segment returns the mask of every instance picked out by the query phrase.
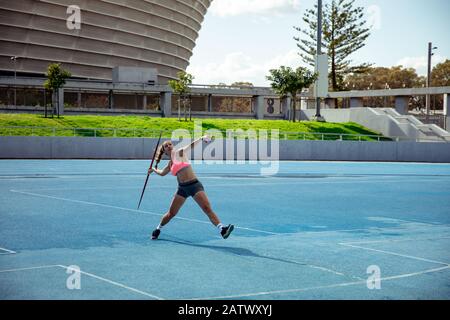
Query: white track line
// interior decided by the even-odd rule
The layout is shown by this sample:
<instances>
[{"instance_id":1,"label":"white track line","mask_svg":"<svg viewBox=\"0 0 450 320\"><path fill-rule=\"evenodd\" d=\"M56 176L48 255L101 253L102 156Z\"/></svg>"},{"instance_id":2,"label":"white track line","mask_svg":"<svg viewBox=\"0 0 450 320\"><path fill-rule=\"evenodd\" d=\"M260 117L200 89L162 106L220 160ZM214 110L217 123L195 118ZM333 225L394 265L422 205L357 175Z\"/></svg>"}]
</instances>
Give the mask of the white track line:
<instances>
[{"instance_id":1,"label":"white track line","mask_svg":"<svg viewBox=\"0 0 450 320\"><path fill-rule=\"evenodd\" d=\"M142 214L143 213L160 217L162 217L162 214L148 211L127 208L98 203L86 201L65 198L46 195L35 193L27 192L16 190L11 189L10 191L12 192L24 194L34 196L46 198L84 204L88 205L92 205L121 210ZM240 229L252 231L266 234L277 235L281 235L281 233L278 233L261 230L251 228L235 226L235 228ZM175 219L205 224L209 224L211 222L194 219L185 218L176 216Z\"/></svg>"},{"instance_id":2,"label":"white track line","mask_svg":"<svg viewBox=\"0 0 450 320\"><path fill-rule=\"evenodd\" d=\"M268 181L265 183L253 183L255 184L246 183L234 184L238 186L244 185L253 186L262 186L285 185L294 185L298 184L301 185L305 185L314 184L312 185L321 184L360 184L383 183L383 184L390 183L402 183L400 182L410 183L412 179L404 180L375 180L353 181L347 181L349 180L341 181L318 181L318 178L304 178L307 179L312 179L307 181L303 181L293 180L297 178L271 178L272 180L276 179L279 180L283 179L283 182L272 182ZM414 179L414 181L427 182L436 182L436 180L432 180ZM223 179L225 178L203 177L201 179ZM261 181L261 178L244 178L249 179ZM231 184L227 184L223 186L234 186ZM230 179L229 177L225 179ZM240 179L239 177L235 179ZM269 179L268 177L264 179Z\"/></svg>"},{"instance_id":3,"label":"white track line","mask_svg":"<svg viewBox=\"0 0 450 320\"><path fill-rule=\"evenodd\" d=\"M208 184L207 188L222 187L250 186L264 186L302 184L307 184L326 183L324 184L334 183L338 184L343 183L354 183L350 181L295 181L294 179L276 178L280 180L283 179L286 181L277 183L269 182L255 182L245 183L246 182L238 183L230 183L212 184ZM133 187L95 187L73 188L49 188L21 189L24 191L60 191L83 190L119 190L126 189L130 190L135 189L140 190L140 187ZM158 189L171 189L175 188L175 186L159 186ZM218 179L222 180L225 178L213 177L204 177L201 179ZM243 178L246 179L256 179L259 181L261 181L261 178ZM383 181L369 181L372 182L378 182L384 183L387 181ZM391 182L400 182L398 181L388 181ZM358 181L361 183L366 181ZM243 179L241 178L235 178L238 179Z\"/></svg>"},{"instance_id":4,"label":"white track line","mask_svg":"<svg viewBox=\"0 0 450 320\"><path fill-rule=\"evenodd\" d=\"M82 188L44 188L24 189L20 191L62 191L83 190L123 190L121 189L128 190L141 190L141 187L86 187ZM208 184L208 188L219 187L226 187L247 186L257 186L280 185L284 185L287 183L248 183L242 182L244 183L239 183L217 184ZM176 186L169 186L158 186L158 189L175 189L176 191ZM292 184L300 183L301 182L296 182L292 181Z\"/></svg>"},{"instance_id":5,"label":"white track line","mask_svg":"<svg viewBox=\"0 0 450 320\"><path fill-rule=\"evenodd\" d=\"M307 177L295 178L273 177L231 177L225 178L221 176L203 176L202 179L221 180L225 179L230 180L250 180L265 181L267 182L255 183L245 183L216 185L225 187L238 185L257 186L277 185L316 184L360 184L383 183L410 183L411 181L420 182L436 182L438 179L422 178L416 178L406 177L400 180L389 180L389 177L384 178L368 179L364 177L358 177L354 178L350 181L345 177L329 177L323 178ZM52 179L79 179L83 180L90 179L97 176L93 175L94 176L69 176L47 177L40 177L39 180ZM0 181L29 181L33 178L21 178L8 178L0 179ZM121 175L120 178L131 177L137 179L142 177L135 175ZM117 176L101 176L102 180L109 179L117 179ZM274 181L283 181L281 182L271 182ZM339 179L345 179L346 180L336 180Z\"/></svg>"},{"instance_id":6,"label":"white track line","mask_svg":"<svg viewBox=\"0 0 450 320\"><path fill-rule=\"evenodd\" d=\"M435 240L450 239L450 237L436 237L434 238L424 238L396 239L377 240L373 241L361 241L349 242L341 243L339 244L346 245L363 244L367 244L386 243L402 242L415 241L428 241Z\"/></svg>"},{"instance_id":7,"label":"white track line","mask_svg":"<svg viewBox=\"0 0 450 320\"><path fill-rule=\"evenodd\" d=\"M0 270L0 273L11 272L23 271L27 270L31 270L42 269L51 268L60 267L60 265L42 265L44 266L28 267L24 268L8 269L4 270Z\"/></svg>"},{"instance_id":8,"label":"white track line","mask_svg":"<svg viewBox=\"0 0 450 320\"><path fill-rule=\"evenodd\" d=\"M33 193L19 191L15 190L10 191L15 192L26 194L60 200L68 201L85 204L91 205L95 205L112 208L117 209L130 211L139 213L144 212L154 215L162 216L158 214L146 211L141 211L133 209L119 207L91 202L70 199L51 196L44 195ZM344 274L334 270L319 266L309 264L305 264L305 266L331 273L342 276L348 276ZM283 235L283 234L265 231L244 227L235 227L237 228L246 230L274 235ZM187 221L200 223L207 224L211 224L209 222L193 219L181 218L181 217L177 219L183 220L187 220Z\"/></svg>"},{"instance_id":9,"label":"white track line","mask_svg":"<svg viewBox=\"0 0 450 320\"><path fill-rule=\"evenodd\" d=\"M98 203L53 196L35 193L12 189L10 189L9 192L19 193L34 196L53 199L78 203L89 205L93 205L105 207L119 210L123 210L140 214L144 213L160 217L162 216L162 214L149 211L128 208ZM393 227L385 228L373 227L371 228L341 229L337 230L309 231L304 231L300 233L305 234L319 234L326 233L342 232L365 231L392 230L400 229L404 229L401 227ZM235 229L239 229L257 232L266 234L275 235L282 235L299 234L297 233L280 233L245 227L239 226L235 226ZM210 225L210 222L201 220L180 217L176 215L175 219L191 222L206 224ZM431 226L435 226L436 225L422 222Z\"/></svg>"},{"instance_id":10,"label":"white track line","mask_svg":"<svg viewBox=\"0 0 450 320\"><path fill-rule=\"evenodd\" d=\"M258 296L276 294L294 293L313 290L324 289L357 285L367 284L367 280L362 280L360 281L342 283L324 286L320 286L303 288L282 290L268 291L240 294L236 295L220 296L210 297L192 298L186 300L202 300L225 299L231 299L251 297ZM450 268L449 265L443 267L430 269L413 273L403 274L388 277L380 278L380 281L386 281L393 280L410 277L441 271Z\"/></svg>"},{"instance_id":11,"label":"white track line","mask_svg":"<svg viewBox=\"0 0 450 320\"><path fill-rule=\"evenodd\" d=\"M74 270L88 276L102 281L122 288L148 297L159 300L165 300L160 297L125 285L97 275L80 270ZM66 270L72 269L63 265L44 265L42 266L29 267L1 270L0 269L0 273L13 272L42 269L55 268L62 268Z\"/></svg>"},{"instance_id":12,"label":"white track line","mask_svg":"<svg viewBox=\"0 0 450 320\"><path fill-rule=\"evenodd\" d=\"M402 257L437 264L444 265L438 268L429 269L422 271L411 273L403 274L381 278L382 281L392 280L416 276L440 271L445 270L450 268L450 264L439 261L424 258L387 251L358 246L348 243L338 243L341 245L361 249ZM232 299L274 294L292 293L312 290L321 289L340 287L362 284L366 284L366 280L362 280L360 281L350 282L344 283L325 286L320 286L305 288L272 291L251 293L242 294L236 295L222 296L212 297L194 298L188 300L197 300L220 299ZM426 239L429 240L436 240L434 239ZM409 240L415 240L413 239L406 239Z\"/></svg>"},{"instance_id":13,"label":"white track line","mask_svg":"<svg viewBox=\"0 0 450 320\"><path fill-rule=\"evenodd\" d=\"M401 254L389 251L382 250L376 249L360 246L344 243L339 243L339 245L355 248L367 250L390 255L417 260L436 264L440 264L449 267L450 265L449 263L423 258L414 256Z\"/></svg>"},{"instance_id":14,"label":"white track line","mask_svg":"<svg viewBox=\"0 0 450 320\"><path fill-rule=\"evenodd\" d=\"M17 252L4 248L0 247L0 250L5 251L7 252L5 253L0 253L0 255L3 255L16 254Z\"/></svg>"},{"instance_id":15,"label":"white track line","mask_svg":"<svg viewBox=\"0 0 450 320\"><path fill-rule=\"evenodd\" d=\"M76 270L76 271L91 277L108 283L128 290L149 297L153 298L157 300L164 300L164 299L158 296L130 287L114 281L98 276L94 274L90 273L80 270ZM71 269L67 266L62 265L58 265L58 266L67 270Z\"/></svg>"}]
</instances>

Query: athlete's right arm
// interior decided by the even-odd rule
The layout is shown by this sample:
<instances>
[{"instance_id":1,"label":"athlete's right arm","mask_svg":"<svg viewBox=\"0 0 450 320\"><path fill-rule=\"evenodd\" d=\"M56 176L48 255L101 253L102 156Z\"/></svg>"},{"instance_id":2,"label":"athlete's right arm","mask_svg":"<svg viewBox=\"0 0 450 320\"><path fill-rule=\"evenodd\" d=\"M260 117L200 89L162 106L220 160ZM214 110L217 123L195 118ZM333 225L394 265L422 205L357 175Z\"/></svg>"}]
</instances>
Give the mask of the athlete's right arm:
<instances>
[{"instance_id":1,"label":"athlete's right arm","mask_svg":"<svg viewBox=\"0 0 450 320\"><path fill-rule=\"evenodd\" d=\"M148 171L149 175L152 172L154 172L159 175L162 176L163 176L167 175L170 171L170 160L167 165L164 169L160 170L154 168L150 168Z\"/></svg>"}]
</instances>

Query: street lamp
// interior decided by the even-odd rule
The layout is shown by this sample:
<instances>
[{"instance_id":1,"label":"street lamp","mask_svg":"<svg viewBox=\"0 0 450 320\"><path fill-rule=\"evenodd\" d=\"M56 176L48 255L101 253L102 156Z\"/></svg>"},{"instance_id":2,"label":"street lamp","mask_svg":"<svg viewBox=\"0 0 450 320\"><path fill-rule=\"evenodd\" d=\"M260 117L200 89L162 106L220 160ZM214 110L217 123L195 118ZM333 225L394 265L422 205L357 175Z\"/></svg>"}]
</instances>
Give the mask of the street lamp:
<instances>
[{"instance_id":1,"label":"street lamp","mask_svg":"<svg viewBox=\"0 0 450 320\"><path fill-rule=\"evenodd\" d=\"M317 33L317 63L316 61L317 64L319 60L318 58L320 54L321 56L322 33L322 0L318 0L318 12ZM320 104L321 100L320 97L316 97L316 113L315 118L319 120L321 119L320 110ZM316 94L317 96L317 91Z\"/></svg>"},{"instance_id":2,"label":"street lamp","mask_svg":"<svg viewBox=\"0 0 450 320\"><path fill-rule=\"evenodd\" d=\"M428 63L427 78L427 82L426 84L428 89L431 85L431 59L434 54L433 51L434 50L438 49L437 47L433 47L432 42L429 42L428 45ZM428 93L426 96L426 118L428 121L430 110L430 96Z\"/></svg>"},{"instance_id":3,"label":"street lamp","mask_svg":"<svg viewBox=\"0 0 450 320\"><path fill-rule=\"evenodd\" d=\"M386 109L387 105L387 96L385 96L384 99L384 106ZM385 83L385 88L386 90L390 90L390 87L388 83Z\"/></svg>"},{"instance_id":4,"label":"street lamp","mask_svg":"<svg viewBox=\"0 0 450 320\"><path fill-rule=\"evenodd\" d=\"M370 108L371 106L372 108L371 104L373 99L371 97L369 92L368 102ZM368 87L367 90L370 91L372 90L373 84L372 82L371 82Z\"/></svg>"},{"instance_id":5,"label":"street lamp","mask_svg":"<svg viewBox=\"0 0 450 320\"><path fill-rule=\"evenodd\" d=\"M15 56L12 56L11 59L14 63L14 106L16 106L16 72L17 74L16 70L17 70L16 66L17 58L19 57Z\"/></svg>"}]
</instances>

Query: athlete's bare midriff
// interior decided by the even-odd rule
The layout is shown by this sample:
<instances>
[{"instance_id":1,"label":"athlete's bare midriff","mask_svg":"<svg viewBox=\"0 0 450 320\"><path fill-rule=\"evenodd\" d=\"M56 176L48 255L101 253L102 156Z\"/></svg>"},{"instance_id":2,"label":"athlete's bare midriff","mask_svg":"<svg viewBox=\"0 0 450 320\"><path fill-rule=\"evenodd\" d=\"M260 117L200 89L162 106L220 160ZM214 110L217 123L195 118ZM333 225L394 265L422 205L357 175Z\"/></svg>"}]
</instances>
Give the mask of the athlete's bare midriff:
<instances>
[{"instance_id":1,"label":"athlete's bare midriff","mask_svg":"<svg viewBox=\"0 0 450 320\"><path fill-rule=\"evenodd\" d=\"M195 174L191 165L181 169L176 175L179 183L183 183L191 181L197 179L196 175ZM172 155L176 157L178 161L180 161L188 163L189 161L186 156L183 152L176 152Z\"/></svg>"},{"instance_id":2,"label":"athlete's bare midriff","mask_svg":"<svg viewBox=\"0 0 450 320\"><path fill-rule=\"evenodd\" d=\"M177 179L179 183L183 183L191 181L197 179L197 178L192 168L192 166L188 166L180 170L177 174Z\"/></svg>"}]
</instances>

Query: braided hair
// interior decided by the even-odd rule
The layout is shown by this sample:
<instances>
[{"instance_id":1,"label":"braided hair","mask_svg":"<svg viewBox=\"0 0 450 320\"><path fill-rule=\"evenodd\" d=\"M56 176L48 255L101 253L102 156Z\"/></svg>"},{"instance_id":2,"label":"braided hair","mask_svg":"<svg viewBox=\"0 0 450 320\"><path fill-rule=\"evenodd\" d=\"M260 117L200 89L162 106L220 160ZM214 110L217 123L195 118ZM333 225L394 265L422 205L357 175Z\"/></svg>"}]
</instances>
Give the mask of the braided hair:
<instances>
[{"instance_id":1,"label":"braided hair","mask_svg":"<svg viewBox=\"0 0 450 320\"><path fill-rule=\"evenodd\" d=\"M158 149L156 153L155 162L156 162L155 165L155 169L159 168L158 167L158 165L161 160L164 153L164 142L162 145L158 147Z\"/></svg>"},{"instance_id":2,"label":"braided hair","mask_svg":"<svg viewBox=\"0 0 450 320\"><path fill-rule=\"evenodd\" d=\"M166 140L159 146L157 150L155 159L156 163L155 165L155 169L157 169L158 165L162 158L165 152L165 148L169 142L170 144L171 142L171 140Z\"/></svg>"}]
</instances>

